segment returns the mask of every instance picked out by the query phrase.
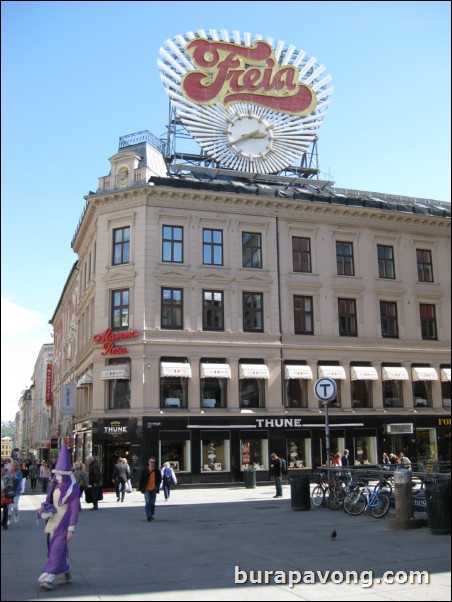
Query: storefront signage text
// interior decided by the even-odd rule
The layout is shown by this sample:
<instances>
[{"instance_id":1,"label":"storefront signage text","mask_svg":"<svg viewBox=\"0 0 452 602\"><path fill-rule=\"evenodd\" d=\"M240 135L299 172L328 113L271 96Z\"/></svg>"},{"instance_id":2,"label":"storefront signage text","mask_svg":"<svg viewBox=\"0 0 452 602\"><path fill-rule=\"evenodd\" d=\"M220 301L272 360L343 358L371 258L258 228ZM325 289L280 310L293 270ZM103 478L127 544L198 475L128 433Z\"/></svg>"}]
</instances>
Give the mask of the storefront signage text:
<instances>
[{"instance_id":1,"label":"storefront signage text","mask_svg":"<svg viewBox=\"0 0 452 602\"><path fill-rule=\"evenodd\" d=\"M281 66L277 61L274 50L267 42L257 41L250 47L232 43L203 39L191 40L184 49L191 57L194 64L200 71L191 71L183 77L181 87L184 94L191 101L201 104L215 104L218 100L226 107L233 103L243 102L255 104L285 113L303 116L312 113L317 103L316 93L309 86L299 83L300 70L291 65Z\"/></svg>"},{"instance_id":2,"label":"storefront signage text","mask_svg":"<svg viewBox=\"0 0 452 602\"><path fill-rule=\"evenodd\" d=\"M438 426L451 426L451 418L439 418L438 421Z\"/></svg>"},{"instance_id":3,"label":"storefront signage text","mask_svg":"<svg viewBox=\"0 0 452 602\"><path fill-rule=\"evenodd\" d=\"M103 343L103 347L104 351L100 355L123 355L127 354L127 348L118 346L115 345L115 341L127 339L132 339L138 337L138 333L136 330L123 332L112 332L111 328L107 329L101 334L94 335L93 339L95 343Z\"/></svg>"},{"instance_id":4,"label":"storefront signage text","mask_svg":"<svg viewBox=\"0 0 452 602\"><path fill-rule=\"evenodd\" d=\"M285 418L281 419L256 419L256 423L258 428L280 428L287 427L298 428L302 427L302 420L299 418Z\"/></svg>"},{"instance_id":5,"label":"storefront signage text","mask_svg":"<svg viewBox=\"0 0 452 602\"><path fill-rule=\"evenodd\" d=\"M121 426L121 423L118 421L112 421L109 426L104 426L104 434L108 434L113 436L115 437L119 435L127 434L128 430L127 431L127 426Z\"/></svg>"}]
</instances>

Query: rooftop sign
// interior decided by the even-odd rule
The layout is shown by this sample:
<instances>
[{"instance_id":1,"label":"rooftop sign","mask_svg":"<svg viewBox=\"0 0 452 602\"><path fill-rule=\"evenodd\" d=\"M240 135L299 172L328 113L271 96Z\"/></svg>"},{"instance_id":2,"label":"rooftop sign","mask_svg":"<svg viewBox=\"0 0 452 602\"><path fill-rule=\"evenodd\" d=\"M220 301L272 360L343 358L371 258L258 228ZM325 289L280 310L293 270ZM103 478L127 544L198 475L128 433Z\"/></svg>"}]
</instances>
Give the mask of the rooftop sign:
<instances>
[{"instance_id":1,"label":"rooftop sign","mask_svg":"<svg viewBox=\"0 0 452 602\"><path fill-rule=\"evenodd\" d=\"M274 173L291 165L304 154L314 140L328 108L333 87L328 87L332 77L325 74L325 67L317 65L316 58L309 58L306 53L286 44L246 33L210 30L199 30L196 34L192 32L177 36L160 49L162 59L158 61L162 79L176 111L184 126L206 154L223 166L236 170L257 173Z\"/></svg>"}]
</instances>

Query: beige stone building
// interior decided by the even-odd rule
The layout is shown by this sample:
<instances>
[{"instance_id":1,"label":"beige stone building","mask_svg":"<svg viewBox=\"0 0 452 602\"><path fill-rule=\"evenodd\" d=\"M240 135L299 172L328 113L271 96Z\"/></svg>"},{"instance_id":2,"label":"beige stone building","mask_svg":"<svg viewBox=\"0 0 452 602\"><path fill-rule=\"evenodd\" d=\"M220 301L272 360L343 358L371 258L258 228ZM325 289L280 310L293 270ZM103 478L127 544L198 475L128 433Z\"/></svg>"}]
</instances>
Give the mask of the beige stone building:
<instances>
[{"instance_id":1,"label":"beige stone building","mask_svg":"<svg viewBox=\"0 0 452 602\"><path fill-rule=\"evenodd\" d=\"M126 455L136 475L149 453L173 464L182 482L207 482L240 480L245 467L257 468L257 479L268 479L270 452L286 456L290 470L313 468L326 461L323 408L313 390L318 377L334 378L339 392L330 405L331 453L348 448L353 462L378 463L383 452L404 452L414 461L450 461L450 203L333 188L332 184L315 180L266 176L254 177L188 165L170 174L152 136L147 132L121 139L118 153L110 158L110 174L100 178L97 193L90 193L71 245L79 258L52 319L55 330L56 399L60 399L63 385L75 387L75 406L62 423L62 412L54 412L52 432L62 438L68 437L68 420L72 415L73 456L98 455L107 484L117 455Z\"/></svg>"}]
</instances>

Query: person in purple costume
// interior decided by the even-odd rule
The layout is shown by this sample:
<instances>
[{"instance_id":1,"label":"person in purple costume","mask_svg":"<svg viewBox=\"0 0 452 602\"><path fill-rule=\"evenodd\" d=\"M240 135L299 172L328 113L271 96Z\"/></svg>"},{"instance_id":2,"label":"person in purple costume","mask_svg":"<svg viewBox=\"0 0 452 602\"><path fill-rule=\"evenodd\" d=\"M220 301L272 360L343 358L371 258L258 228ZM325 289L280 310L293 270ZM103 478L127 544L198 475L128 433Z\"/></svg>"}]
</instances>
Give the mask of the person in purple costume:
<instances>
[{"instance_id":1,"label":"person in purple costume","mask_svg":"<svg viewBox=\"0 0 452 602\"><path fill-rule=\"evenodd\" d=\"M57 574L63 574L63 578L57 584L71 583L71 571L68 559L69 554L68 543L72 540L77 522L80 509L80 494L79 489L71 470L69 454L66 445L62 443L57 463L52 472L55 476L55 481L51 484L46 500L38 511L38 515L46 519L45 533L47 533L48 551L48 559L38 580L40 590L48 591L53 589Z\"/></svg>"}]
</instances>

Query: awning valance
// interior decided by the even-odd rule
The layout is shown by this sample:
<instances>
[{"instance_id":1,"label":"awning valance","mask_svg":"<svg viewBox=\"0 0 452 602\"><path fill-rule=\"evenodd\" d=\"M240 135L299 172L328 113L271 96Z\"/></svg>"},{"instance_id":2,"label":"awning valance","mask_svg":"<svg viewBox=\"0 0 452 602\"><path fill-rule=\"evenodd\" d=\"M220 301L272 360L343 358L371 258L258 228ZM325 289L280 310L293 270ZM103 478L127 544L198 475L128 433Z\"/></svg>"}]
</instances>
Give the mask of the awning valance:
<instances>
[{"instance_id":1,"label":"awning valance","mask_svg":"<svg viewBox=\"0 0 452 602\"><path fill-rule=\"evenodd\" d=\"M409 376L407 370L403 367L382 367L382 380L409 380Z\"/></svg>"},{"instance_id":2,"label":"awning valance","mask_svg":"<svg viewBox=\"0 0 452 602\"><path fill-rule=\"evenodd\" d=\"M441 371L441 381L445 382L447 381L451 381L451 368L442 368Z\"/></svg>"},{"instance_id":3,"label":"awning valance","mask_svg":"<svg viewBox=\"0 0 452 602\"><path fill-rule=\"evenodd\" d=\"M240 364L239 379L269 379L269 372L268 367L264 364Z\"/></svg>"},{"instance_id":4,"label":"awning valance","mask_svg":"<svg viewBox=\"0 0 452 602\"><path fill-rule=\"evenodd\" d=\"M319 377L327 377L339 380L346 380L346 375L344 367L340 366L319 366L318 369Z\"/></svg>"},{"instance_id":5,"label":"awning valance","mask_svg":"<svg viewBox=\"0 0 452 602\"><path fill-rule=\"evenodd\" d=\"M116 365L113 365L103 369L101 373L101 380L126 379L130 379L130 368L129 364L120 364Z\"/></svg>"},{"instance_id":6,"label":"awning valance","mask_svg":"<svg viewBox=\"0 0 452 602\"><path fill-rule=\"evenodd\" d=\"M412 381L429 381L438 380L438 375L435 369L431 367L412 367Z\"/></svg>"},{"instance_id":7,"label":"awning valance","mask_svg":"<svg viewBox=\"0 0 452 602\"><path fill-rule=\"evenodd\" d=\"M222 364L217 364L201 363L200 376L202 378L231 378L231 370L229 364L226 363Z\"/></svg>"},{"instance_id":8,"label":"awning valance","mask_svg":"<svg viewBox=\"0 0 452 602\"><path fill-rule=\"evenodd\" d=\"M377 370L373 367L369 367L353 366L351 369L351 380L378 380L378 375Z\"/></svg>"},{"instance_id":9,"label":"awning valance","mask_svg":"<svg viewBox=\"0 0 452 602\"><path fill-rule=\"evenodd\" d=\"M161 362L160 367L160 377L171 377L192 378L191 364L184 362Z\"/></svg>"},{"instance_id":10,"label":"awning valance","mask_svg":"<svg viewBox=\"0 0 452 602\"><path fill-rule=\"evenodd\" d=\"M285 365L285 380L292 379L312 379L313 377L311 367L306 365Z\"/></svg>"}]
</instances>

